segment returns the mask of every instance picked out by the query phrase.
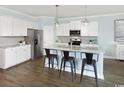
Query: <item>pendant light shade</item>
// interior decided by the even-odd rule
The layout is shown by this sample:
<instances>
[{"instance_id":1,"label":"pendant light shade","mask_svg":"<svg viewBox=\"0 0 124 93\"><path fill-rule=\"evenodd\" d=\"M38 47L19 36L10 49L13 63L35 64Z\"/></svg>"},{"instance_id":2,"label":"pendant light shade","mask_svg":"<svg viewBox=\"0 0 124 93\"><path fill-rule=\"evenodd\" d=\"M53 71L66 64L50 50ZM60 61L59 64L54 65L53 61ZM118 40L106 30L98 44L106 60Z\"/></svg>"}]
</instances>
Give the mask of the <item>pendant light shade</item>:
<instances>
[{"instance_id":1,"label":"pendant light shade","mask_svg":"<svg viewBox=\"0 0 124 93\"><path fill-rule=\"evenodd\" d=\"M89 22L87 18L87 5L85 5L84 8L84 18L83 23L84 25L88 25Z\"/></svg>"}]
</instances>

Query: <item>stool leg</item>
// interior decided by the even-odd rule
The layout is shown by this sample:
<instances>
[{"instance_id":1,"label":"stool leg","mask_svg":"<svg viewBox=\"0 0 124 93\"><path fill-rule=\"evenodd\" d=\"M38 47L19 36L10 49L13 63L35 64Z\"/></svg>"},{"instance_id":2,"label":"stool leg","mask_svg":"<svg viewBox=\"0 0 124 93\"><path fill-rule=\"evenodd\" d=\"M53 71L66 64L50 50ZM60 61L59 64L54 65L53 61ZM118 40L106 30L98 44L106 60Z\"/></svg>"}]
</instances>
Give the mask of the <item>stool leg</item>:
<instances>
[{"instance_id":1,"label":"stool leg","mask_svg":"<svg viewBox=\"0 0 124 93\"><path fill-rule=\"evenodd\" d=\"M52 64L52 71L54 67L54 58L52 56L51 60Z\"/></svg>"},{"instance_id":2,"label":"stool leg","mask_svg":"<svg viewBox=\"0 0 124 93\"><path fill-rule=\"evenodd\" d=\"M48 57L49 63L49 69L50 67L50 63L51 59L49 58Z\"/></svg>"},{"instance_id":3,"label":"stool leg","mask_svg":"<svg viewBox=\"0 0 124 93\"><path fill-rule=\"evenodd\" d=\"M60 67L59 78L61 75L61 73L63 62L64 59L62 58Z\"/></svg>"},{"instance_id":4,"label":"stool leg","mask_svg":"<svg viewBox=\"0 0 124 93\"><path fill-rule=\"evenodd\" d=\"M44 72L45 63L46 57L44 55L43 60L43 70Z\"/></svg>"},{"instance_id":5,"label":"stool leg","mask_svg":"<svg viewBox=\"0 0 124 93\"><path fill-rule=\"evenodd\" d=\"M66 61L64 59L63 71L65 71L65 69Z\"/></svg>"},{"instance_id":6,"label":"stool leg","mask_svg":"<svg viewBox=\"0 0 124 93\"><path fill-rule=\"evenodd\" d=\"M85 64L86 63L82 62L82 66L80 79L80 84L82 81L83 73Z\"/></svg>"},{"instance_id":7,"label":"stool leg","mask_svg":"<svg viewBox=\"0 0 124 93\"><path fill-rule=\"evenodd\" d=\"M76 69L75 60L73 60L74 67L75 77L76 75Z\"/></svg>"},{"instance_id":8,"label":"stool leg","mask_svg":"<svg viewBox=\"0 0 124 93\"><path fill-rule=\"evenodd\" d=\"M73 64L74 63L70 62L71 69L72 79L72 83L73 81Z\"/></svg>"},{"instance_id":9,"label":"stool leg","mask_svg":"<svg viewBox=\"0 0 124 93\"><path fill-rule=\"evenodd\" d=\"M59 60L58 62L59 59L57 55L56 60L58 69L59 71Z\"/></svg>"},{"instance_id":10,"label":"stool leg","mask_svg":"<svg viewBox=\"0 0 124 93\"><path fill-rule=\"evenodd\" d=\"M96 64L93 64L94 68L95 77L96 81L96 85L98 88L98 83L97 72Z\"/></svg>"}]
</instances>

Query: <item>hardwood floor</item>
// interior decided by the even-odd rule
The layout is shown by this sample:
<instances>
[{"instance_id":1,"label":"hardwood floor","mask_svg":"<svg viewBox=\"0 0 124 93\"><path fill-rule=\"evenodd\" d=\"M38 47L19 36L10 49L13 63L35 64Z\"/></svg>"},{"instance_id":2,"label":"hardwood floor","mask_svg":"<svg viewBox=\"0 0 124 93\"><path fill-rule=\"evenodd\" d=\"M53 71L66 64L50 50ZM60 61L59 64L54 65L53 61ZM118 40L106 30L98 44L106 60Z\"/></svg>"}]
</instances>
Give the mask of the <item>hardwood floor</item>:
<instances>
[{"instance_id":1,"label":"hardwood floor","mask_svg":"<svg viewBox=\"0 0 124 93\"><path fill-rule=\"evenodd\" d=\"M42 71L42 59L40 58L37 59L32 61L29 61L11 68L10 68L6 70L0 70L0 86L3 87L20 87L18 86L25 87L95 87L95 80L92 78L88 77L84 77L84 79L82 79L82 83L79 83L79 79L80 75L77 75L75 80L74 81L73 83L71 80L71 74L67 72L63 72L61 76L61 80L58 76L58 72L57 70L53 70L53 72L51 69L45 68L43 72ZM105 59L104 62L104 70L105 80L99 80L99 86L102 87L114 87L116 85L124 85L124 61L120 61Z\"/></svg>"}]
</instances>

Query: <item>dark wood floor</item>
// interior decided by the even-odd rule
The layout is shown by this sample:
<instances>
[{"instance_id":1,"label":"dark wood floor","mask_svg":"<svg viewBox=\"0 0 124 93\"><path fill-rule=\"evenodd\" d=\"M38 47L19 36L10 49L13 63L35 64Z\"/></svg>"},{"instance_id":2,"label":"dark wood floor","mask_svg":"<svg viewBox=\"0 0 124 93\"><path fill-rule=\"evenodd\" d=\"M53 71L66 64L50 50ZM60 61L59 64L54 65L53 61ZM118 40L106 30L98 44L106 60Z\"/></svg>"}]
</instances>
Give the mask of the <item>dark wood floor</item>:
<instances>
[{"instance_id":1,"label":"dark wood floor","mask_svg":"<svg viewBox=\"0 0 124 93\"><path fill-rule=\"evenodd\" d=\"M41 58L38 58L38 59L31 61L26 62L17 66L10 68L6 70L0 70L0 86L3 87L12 87L10 86L17 87L19 86L24 87L94 87L95 85L95 80L92 78L86 77L85 76L83 80L82 78L82 83L79 83L79 79L80 75L77 75L75 80L74 81L73 83L71 80L71 74L67 72L62 73L62 75L61 79L59 78L58 77L58 71L56 70L52 70L54 71L47 69L49 68L45 68L44 72L42 72L42 62ZM99 86L102 87L113 87L117 85L124 85L124 61L118 61L106 59L104 61L104 70L105 80L99 80Z\"/></svg>"}]
</instances>

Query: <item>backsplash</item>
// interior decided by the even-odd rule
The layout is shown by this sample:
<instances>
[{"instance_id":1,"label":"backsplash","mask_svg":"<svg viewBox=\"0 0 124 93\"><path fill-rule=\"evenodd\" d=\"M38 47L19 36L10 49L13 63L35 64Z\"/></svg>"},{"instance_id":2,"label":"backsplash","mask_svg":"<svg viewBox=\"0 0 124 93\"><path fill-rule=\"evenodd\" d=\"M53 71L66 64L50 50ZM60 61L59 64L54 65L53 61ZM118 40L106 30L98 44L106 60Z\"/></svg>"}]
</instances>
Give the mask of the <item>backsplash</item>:
<instances>
[{"instance_id":1,"label":"backsplash","mask_svg":"<svg viewBox=\"0 0 124 93\"><path fill-rule=\"evenodd\" d=\"M82 39L81 40L83 44L90 44L90 40L92 43L93 44L98 44L97 36L83 36L78 38ZM58 40L55 42L64 43L68 43L70 41L70 37L68 36L58 36Z\"/></svg>"},{"instance_id":2,"label":"backsplash","mask_svg":"<svg viewBox=\"0 0 124 93\"><path fill-rule=\"evenodd\" d=\"M19 41L24 40L24 37L15 37L17 36L13 37L9 36L11 37L8 36L4 37L5 36L1 36L0 39L0 46L15 45L18 44Z\"/></svg>"}]
</instances>

